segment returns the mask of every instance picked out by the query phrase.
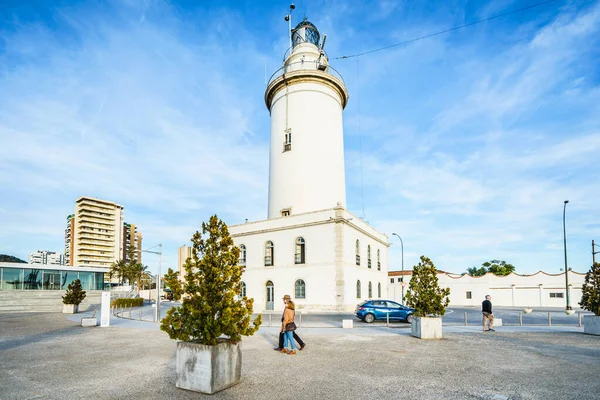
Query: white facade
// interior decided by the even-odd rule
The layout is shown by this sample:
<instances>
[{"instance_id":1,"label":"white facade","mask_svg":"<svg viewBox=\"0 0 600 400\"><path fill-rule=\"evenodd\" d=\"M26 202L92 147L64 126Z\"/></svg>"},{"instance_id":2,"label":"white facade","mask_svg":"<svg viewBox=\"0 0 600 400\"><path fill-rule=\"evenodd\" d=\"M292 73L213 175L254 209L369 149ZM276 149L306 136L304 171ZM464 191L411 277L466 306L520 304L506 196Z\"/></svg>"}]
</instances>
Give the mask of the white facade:
<instances>
[{"instance_id":1,"label":"white facade","mask_svg":"<svg viewBox=\"0 0 600 400\"><path fill-rule=\"evenodd\" d=\"M45 251L38 251L29 255L28 260L29 264L54 265L65 265L63 253Z\"/></svg>"},{"instance_id":2,"label":"white facade","mask_svg":"<svg viewBox=\"0 0 600 400\"><path fill-rule=\"evenodd\" d=\"M245 249L240 256L240 262L247 266L242 278L246 288L246 295L255 299L255 310L282 310L282 299L285 294L290 294L300 309L327 310L353 310L360 301L370 298L384 298L386 293L388 241L386 235L380 233L341 207L231 226L229 230L236 245ZM297 241L300 237L304 243L304 257L297 257ZM357 265L356 243L358 239L359 246L360 265ZM273 244L272 259L269 247L269 243ZM360 282L361 292L357 291L357 282ZM368 257L369 247L371 255L370 264ZM372 291L369 296L369 283Z\"/></svg>"},{"instance_id":3,"label":"white facade","mask_svg":"<svg viewBox=\"0 0 600 400\"><path fill-rule=\"evenodd\" d=\"M450 306L470 306L479 307L487 294L492 295L493 306L536 307L566 307L565 274L550 274L540 271L535 274L529 275L521 275L513 273L507 276L497 276L491 273L478 277L473 277L467 274L464 275L438 272L439 287L450 288ZM581 288L585 280L585 274L569 271L569 286L570 306L574 309L579 309L579 303L582 295ZM399 279L391 272L388 279L388 292L395 300L400 301L401 288ZM411 276L406 276L404 281L409 282ZM390 283L393 278L394 283Z\"/></svg>"},{"instance_id":4,"label":"white facade","mask_svg":"<svg viewBox=\"0 0 600 400\"><path fill-rule=\"evenodd\" d=\"M346 202L343 139L343 126L342 113L348 99L348 93L341 78L334 76L328 66L326 58L314 43L299 43L293 49L290 56L286 60L281 74L270 82L265 93L265 101L271 116L269 195L268 218L276 218L288 213L293 215L317 210L333 208L338 204L345 206Z\"/></svg>"},{"instance_id":5,"label":"white facade","mask_svg":"<svg viewBox=\"0 0 600 400\"><path fill-rule=\"evenodd\" d=\"M228 227L235 244L241 248L240 263L246 266L242 279L244 288L242 294L255 299L255 310L281 310L283 306L282 297L287 293L296 301L298 309L329 310L354 310L356 304L365 299L385 297L387 274L388 237L346 211L342 112L348 102L348 94L342 79L330 68L316 27L305 19L293 31L293 48L283 67L271 79L265 93L265 102L271 117L268 219Z\"/></svg>"}]
</instances>

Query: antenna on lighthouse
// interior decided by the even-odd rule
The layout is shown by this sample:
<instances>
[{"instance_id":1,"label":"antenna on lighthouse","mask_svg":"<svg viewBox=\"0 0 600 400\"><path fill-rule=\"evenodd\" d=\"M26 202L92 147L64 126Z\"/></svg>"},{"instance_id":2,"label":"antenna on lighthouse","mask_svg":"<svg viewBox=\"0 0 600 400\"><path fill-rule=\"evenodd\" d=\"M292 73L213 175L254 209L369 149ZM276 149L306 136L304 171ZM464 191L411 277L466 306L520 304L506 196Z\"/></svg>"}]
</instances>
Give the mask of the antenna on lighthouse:
<instances>
[{"instance_id":1,"label":"antenna on lighthouse","mask_svg":"<svg viewBox=\"0 0 600 400\"><path fill-rule=\"evenodd\" d=\"M292 47L292 28L291 15L294 9L295 9L295 6L292 2L290 5L290 9L289 14L286 15L284 19L288 22L289 28L289 38L290 50Z\"/></svg>"}]
</instances>

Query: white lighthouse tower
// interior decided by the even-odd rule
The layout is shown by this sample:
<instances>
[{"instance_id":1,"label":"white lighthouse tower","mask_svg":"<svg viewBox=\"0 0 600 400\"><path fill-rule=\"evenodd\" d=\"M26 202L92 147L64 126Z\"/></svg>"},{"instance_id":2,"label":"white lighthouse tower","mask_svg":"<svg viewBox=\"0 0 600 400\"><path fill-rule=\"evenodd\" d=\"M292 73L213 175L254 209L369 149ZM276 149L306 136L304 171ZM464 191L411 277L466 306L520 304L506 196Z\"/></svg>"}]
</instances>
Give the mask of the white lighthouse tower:
<instances>
[{"instance_id":1,"label":"white lighthouse tower","mask_svg":"<svg viewBox=\"0 0 600 400\"><path fill-rule=\"evenodd\" d=\"M271 133L268 218L330 208L338 204L345 207L346 202L342 113L348 101L348 92L341 77L329 65L317 28L305 18L292 32L292 46L282 68L275 73L265 92L265 102L271 117Z\"/></svg>"},{"instance_id":2,"label":"white lighthouse tower","mask_svg":"<svg viewBox=\"0 0 600 400\"><path fill-rule=\"evenodd\" d=\"M295 300L299 310L353 310L359 301L387 297L387 271L388 237L346 210L346 201L342 115L349 98L343 79L329 64L324 48L324 41L315 25L305 19L291 30L290 43L283 65L270 79L264 97L271 120L268 219L229 226L230 233L241 251L239 263L246 267L242 280L242 295L254 298L257 311L282 310L282 295L289 294Z\"/></svg>"}]
</instances>

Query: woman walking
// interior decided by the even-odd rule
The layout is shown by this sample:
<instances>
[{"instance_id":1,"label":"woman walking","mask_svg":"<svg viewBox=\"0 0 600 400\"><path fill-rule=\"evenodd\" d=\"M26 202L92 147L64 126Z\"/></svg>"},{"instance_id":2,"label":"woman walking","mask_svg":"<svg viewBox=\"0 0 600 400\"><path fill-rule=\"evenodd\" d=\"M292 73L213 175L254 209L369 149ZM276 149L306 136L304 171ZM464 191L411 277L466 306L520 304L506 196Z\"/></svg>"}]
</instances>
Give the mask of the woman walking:
<instances>
[{"instance_id":1,"label":"woman walking","mask_svg":"<svg viewBox=\"0 0 600 400\"><path fill-rule=\"evenodd\" d=\"M294 320L295 314L295 305L292 300L288 300L284 313L282 325L281 330L284 336L284 346L281 350L281 353L286 353L290 355L294 355L296 354L294 341L293 336L294 331L296 327ZM290 351L287 350L288 342L290 345Z\"/></svg>"}]
</instances>

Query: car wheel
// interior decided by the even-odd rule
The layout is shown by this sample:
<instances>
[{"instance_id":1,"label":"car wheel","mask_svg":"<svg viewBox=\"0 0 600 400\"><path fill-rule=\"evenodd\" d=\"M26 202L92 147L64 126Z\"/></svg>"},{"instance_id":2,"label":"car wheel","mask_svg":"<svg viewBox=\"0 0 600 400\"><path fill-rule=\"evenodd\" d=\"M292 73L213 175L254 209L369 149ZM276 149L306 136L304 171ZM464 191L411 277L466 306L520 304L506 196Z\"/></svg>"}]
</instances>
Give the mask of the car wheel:
<instances>
[{"instance_id":1,"label":"car wheel","mask_svg":"<svg viewBox=\"0 0 600 400\"><path fill-rule=\"evenodd\" d=\"M368 323L372 323L375 319L374 315L369 313L365 315L364 321Z\"/></svg>"},{"instance_id":2,"label":"car wheel","mask_svg":"<svg viewBox=\"0 0 600 400\"><path fill-rule=\"evenodd\" d=\"M413 315L411 314L406 317L406 322L412 324L413 320Z\"/></svg>"}]
</instances>

